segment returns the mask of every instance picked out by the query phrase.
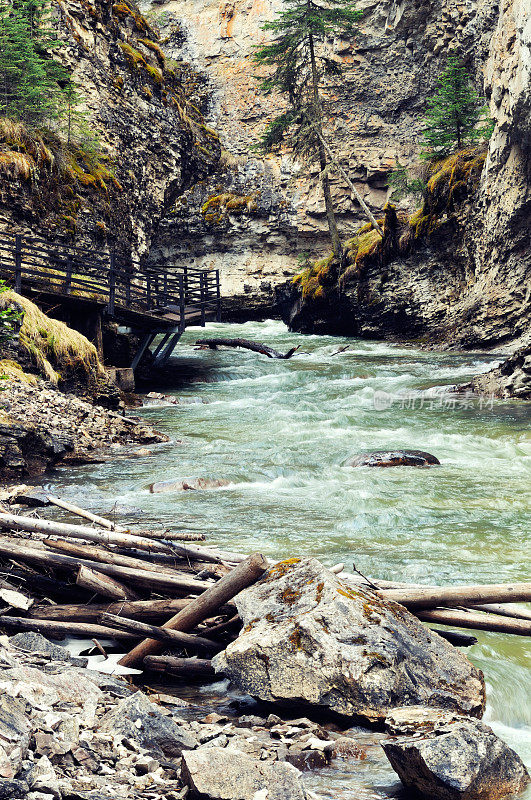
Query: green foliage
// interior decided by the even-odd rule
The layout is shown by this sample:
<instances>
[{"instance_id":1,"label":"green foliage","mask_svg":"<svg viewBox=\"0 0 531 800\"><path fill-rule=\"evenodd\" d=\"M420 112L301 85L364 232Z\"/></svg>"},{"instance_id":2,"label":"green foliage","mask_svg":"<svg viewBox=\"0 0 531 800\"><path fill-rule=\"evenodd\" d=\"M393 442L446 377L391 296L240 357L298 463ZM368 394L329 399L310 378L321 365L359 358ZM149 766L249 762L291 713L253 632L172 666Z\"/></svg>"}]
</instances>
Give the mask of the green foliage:
<instances>
[{"instance_id":1,"label":"green foliage","mask_svg":"<svg viewBox=\"0 0 531 800\"><path fill-rule=\"evenodd\" d=\"M481 126L480 121L486 118L488 110L471 84L471 80L458 56L449 56L446 68L440 76L436 95L428 101L428 109L425 116L425 129L423 133L426 145L422 155L427 159L440 158L482 139L488 139L493 131L490 120Z\"/></svg>"},{"instance_id":2,"label":"green foliage","mask_svg":"<svg viewBox=\"0 0 531 800\"><path fill-rule=\"evenodd\" d=\"M424 193L426 186L425 182L419 177L410 178L410 174L406 166L397 161L397 167L388 175L388 184L392 187L394 199L399 200L407 196L418 197Z\"/></svg>"},{"instance_id":3,"label":"green foliage","mask_svg":"<svg viewBox=\"0 0 531 800\"><path fill-rule=\"evenodd\" d=\"M0 343L4 343L15 338L19 330L23 316L16 308L10 307L0 308ZM0 280L0 294L10 290L9 288L3 280Z\"/></svg>"},{"instance_id":4,"label":"green foliage","mask_svg":"<svg viewBox=\"0 0 531 800\"><path fill-rule=\"evenodd\" d=\"M21 120L32 125L39 124L59 116L64 104L63 90L70 83L68 72L52 58L53 51L61 44L51 24L46 0L0 0L0 114L15 120Z\"/></svg>"},{"instance_id":5,"label":"green foliage","mask_svg":"<svg viewBox=\"0 0 531 800\"><path fill-rule=\"evenodd\" d=\"M277 14L276 19L263 25L263 29L272 33L272 42L255 48L254 61L259 65L274 68L270 75L260 80L261 90L266 94L275 91L286 96L288 107L269 123L262 138L260 147L265 152L278 148L286 140L297 155L303 156L316 151L317 141L312 125L316 124L320 128L322 120L320 91L327 77L338 77L342 71L341 60L328 56L325 45L335 38L351 36L361 14L349 0L327 0L321 5L311 0L286 0L285 9Z\"/></svg>"}]
</instances>

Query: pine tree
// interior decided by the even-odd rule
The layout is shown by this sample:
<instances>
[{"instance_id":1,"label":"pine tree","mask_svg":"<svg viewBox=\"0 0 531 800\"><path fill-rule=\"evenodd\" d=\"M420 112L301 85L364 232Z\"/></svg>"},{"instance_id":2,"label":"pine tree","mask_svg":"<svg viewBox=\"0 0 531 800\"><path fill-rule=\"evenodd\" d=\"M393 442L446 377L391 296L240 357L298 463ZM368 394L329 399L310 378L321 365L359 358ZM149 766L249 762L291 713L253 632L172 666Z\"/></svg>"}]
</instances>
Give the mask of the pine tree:
<instances>
[{"instance_id":1,"label":"pine tree","mask_svg":"<svg viewBox=\"0 0 531 800\"><path fill-rule=\"evenodd\" d=\"M25 0L15 3L10 0L0 0L0 114L35 125L57 117L63 104L63 89L69 82L68 72L50 56L60 43L51 26L46 11L45 3L40 0Z\"/></svg>"},{"instance_id":2,"label":"pine tree","mask_svg":"<svg viewBox=\"0 0 531 800\"><path fill-rule=\"evenodd\" d=\"M355 24L361 14L349 0L326 0L321 5L312 0L286 0L286 8L278 13L276 19L263 25L263 29L272 32L273 37L270 43L257 48L254 59L257 64L274 67L273 73L261 81L261 88L266 93L277 91L287 97L287 108L270 122L262 139L262 150L276 149L283 142L287 142L296 156L303 158L318 159L328 225L334 253L339 257L341 253L341 244L330 189L328 174L330 163L323 141L323 87L327 77L339 77L343 65L326 55L326 45L332 38L352 35Z\"/></svg>"},{"instance_id":3,"label":"pine tree","mask_svg":"<svg viewBox=\"0 0 531 800\"><path fill-rule=\"evenodd\" d=\"M471 79L457 56L449 56L445 70L439 77L437 94L428 101L428 109L425 115L425 128L423 134L427 146L423 152L424 158L439 158L490 135L491 130L489 126L478 127L479 120L487 113L483 102L471 84Z\"/></svg>"}]
</instances>

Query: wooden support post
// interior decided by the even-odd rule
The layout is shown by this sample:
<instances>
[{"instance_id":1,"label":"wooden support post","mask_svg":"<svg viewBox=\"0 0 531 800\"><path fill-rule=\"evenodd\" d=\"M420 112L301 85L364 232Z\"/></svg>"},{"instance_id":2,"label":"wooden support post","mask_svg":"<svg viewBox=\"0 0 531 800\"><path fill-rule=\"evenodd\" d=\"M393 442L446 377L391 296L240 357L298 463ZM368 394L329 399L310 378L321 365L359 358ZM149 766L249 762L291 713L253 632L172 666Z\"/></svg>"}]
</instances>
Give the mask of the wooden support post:
<instances>
[{"instance_id":1,"label":"wooden support post","mask_svg":"<svg viewBox=\"0 0 531 800\"><path fill-rule=\"evenodd\" d=\"M19 233L15 237L15 249L14 253L15 265L15 275L14 288L17 293L20 293L22 284L22 237Z\"/></svg>"},{"instance_id":2,"label":"wooden support post","mask_svg":"<svg viewBox=\"0 0 531 800\"><path fill-rule=\"evenodd\" d=\"M153 341L157 333L149 333L144 336L134 357L131 364L133 371L138 367L138 365L147 349L149 348Z\"/></svg>"},{"instance_id":3,"label":"wooden support post","mask_svg":"<svg viewBox=\"0 0 531 800\"><path fill-rule=\"evenodd\" d=\"M167 333L162 336L160 341L157 346L153 352L153 356L156 364L157 358L158 356L170 337L170 333Z\"/></svg>"},{"instance_id":4,"label":"wooden support post","mask_svg":"<svg viewBox=\"0 0 531 800\"><path fill-rule=\"evenodd\" d=\"M231 599L243 589L256 581L267 570L267 562L261 554L255 553L240 564L213 586L208 589L171 619L163 626L174 630L189 631L202 621L212 615L219 607ZM160 643L152 639L146 639L120 660L120 664L124 666L132 666L136 664L142 664L144 657L160 652Z\"/></svg>"},{"instance_id":5,"label":"wooden support post","mask_svg":"<svg viewBox=\"0 0 531 800\"><path fill-rule=\"evenodd\" d=\"M157 366L164 364L171 355L174 349L182 334L181 329L179 331L173 334L162 352L158 356L154 361L154 365Z\"/></svg>"},{"instance_id":6,"label":"wooden support post","mask_svg":"<svg viewBox=\"0 0 531 800\"><path fill-rule=\"evenodd\" d=\"M204 271L200 271L200 292L201 314L201 326L204 327L205 325L205 300L206 302L205 293L205 275Z\"/></svg>"},{"instance_id":7,"label":"wooden support post","mask_svg":"<svg viewBox=\"0 0 531 800\"><path fill-rule=\"evenodd\" d=\"M186 303L188 291L187 287L188 283L187 273L185 267L185 276L181 275L178 276L179 294L179 328L182 333L186 326L186 321L185 317L186 313Z\"/></svg>"},{"instance_id":8,"label":"wooden support post","mask_svg":"<svg viewBox=\"0 0 531 800\"><path fill-rule=\"evenodd\" d=\"M115 310L116 284L116 257L115 253L110 253L109 270L109 296L107 310L108 316L114 316Z\"/></svg>"},{"instance_id":9,"label":"wooden support post","mask_svg":"<svg viewBox=\"0 0 531 800\"><path fill-rule=\"evenodd\" d=\"M71 291L72 273L72 262L70 253L67 253L66 258L66 272L64 288L64 293L69 295Z\"/></svg>"},{"instance_id":10,"label":"wooden support post","mask_svg":"<svg viewBox=\"0 0 531 800\"><path fill-rule=\"evenodd\" d=\"M216 321L221 323L221 303L220 280L220 272L218 268L216 271L216 297L217 301L216 312Z\"/></svg>"}]
</instances>

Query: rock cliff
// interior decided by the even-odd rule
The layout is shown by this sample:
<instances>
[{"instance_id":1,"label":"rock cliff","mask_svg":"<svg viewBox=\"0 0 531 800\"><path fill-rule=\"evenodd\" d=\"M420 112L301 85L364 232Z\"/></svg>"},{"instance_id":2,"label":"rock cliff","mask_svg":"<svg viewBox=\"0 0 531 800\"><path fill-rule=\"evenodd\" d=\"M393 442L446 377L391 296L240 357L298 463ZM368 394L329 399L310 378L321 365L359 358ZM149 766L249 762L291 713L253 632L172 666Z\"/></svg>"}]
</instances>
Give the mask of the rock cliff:
<instances>
[{"instance_id":1,"label":"rock cliff","mask_svg":"<svg viewBox=\"0 0 531 800\"><path fill-rule=\"evenodd\" d=\"M283 317L296 328L375 337L413 338L468 347L504 344L524 334L531 302L526 288L531 270L529 220L531 204L530 142L531 138L531 23L526 0L441 0L406 3L395 0L361 0L364 16L354 40L329 42L330 55L350 65L341 85L331 87L327 130L342 163L373 211L380 212L389 198L388 175L396 163L411 164L418 158L423 113L449 52L457 50L480 91L485 93L496 124L482 176L459 210L422 248L382 269L377 263L328 305L300 313L300 291L290 296ZM213 0L200 0L193 4L172 0L162 5L165 20L180 20L187 40L181 45L210 82L213 99L209 112L230 157L215 178L185 195L188 215L178 206L162 225L158 252L182 259L186 249L200 262L213 258L221 268L226 292L261 291L296 269L300 253L324 254L327 249L324 209L316 172L308 174L287 157L260 161L248 152L275 107L275 99L259 95L250 56L262 36L259 25L272 18L281 3L236 0L219 4ZM221 225L202 219L201 208L213 195L236 190L241 195L257 196L257 211L248 215L226 214ZM333 189L344 237L349 237L364 219L341 180L333 179Z\"/></svg>"},{"instance_id":2,"label":"rock cliff","mask_svg":"<svg viewBox=\"0 0 531 800\"><path fill-rule=\"evenodd\" d=\"M26 170L16 169L7 154L1 161L0 228L10 232L32 233L102 248L110 245L139 256L147 251L160 218L182 192L213 169L219 157L219 144L216 134L204 125L205 99L194 71L185 61L171 62L165 58L158 32L132 3L103 0L58 0L54 7L55 23L63 44L55 53L68 69L83 99L82 110L88 128L99 138L100 154L94 155L90 140L67 144L51 130L37 135L21 126L5 124L0 129L0 149L8 154L19 150L25 154Z\"/></svg>"}]
</instances>

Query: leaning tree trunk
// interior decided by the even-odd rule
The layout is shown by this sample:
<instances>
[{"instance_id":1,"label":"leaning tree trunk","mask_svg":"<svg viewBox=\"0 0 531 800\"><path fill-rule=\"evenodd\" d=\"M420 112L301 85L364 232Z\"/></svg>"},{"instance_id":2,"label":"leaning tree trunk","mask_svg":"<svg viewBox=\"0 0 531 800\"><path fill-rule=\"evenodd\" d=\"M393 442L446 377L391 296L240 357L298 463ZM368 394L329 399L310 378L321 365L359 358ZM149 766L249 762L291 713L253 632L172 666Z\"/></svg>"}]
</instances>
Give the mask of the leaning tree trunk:
<instances>
[{"instance_id":1,"label":"leaning tree trunk","mask_svg":"<svg viewBox=\"0 0 531 800\"><path fill-rule=\"evenodd\" d=\"M320 177L324 198L327 221L330 234L333 252L337 259L341 259L342 249L330 188L330 184L328 176L328 164L326 152L322 140L322 111L319 93L319 87L313 37L310 33L309 36L309 43L313 91L313 102L315 118L315 126L318 134L317 139L318 151L321 175Z\"/></svg>"}]
</instances>

